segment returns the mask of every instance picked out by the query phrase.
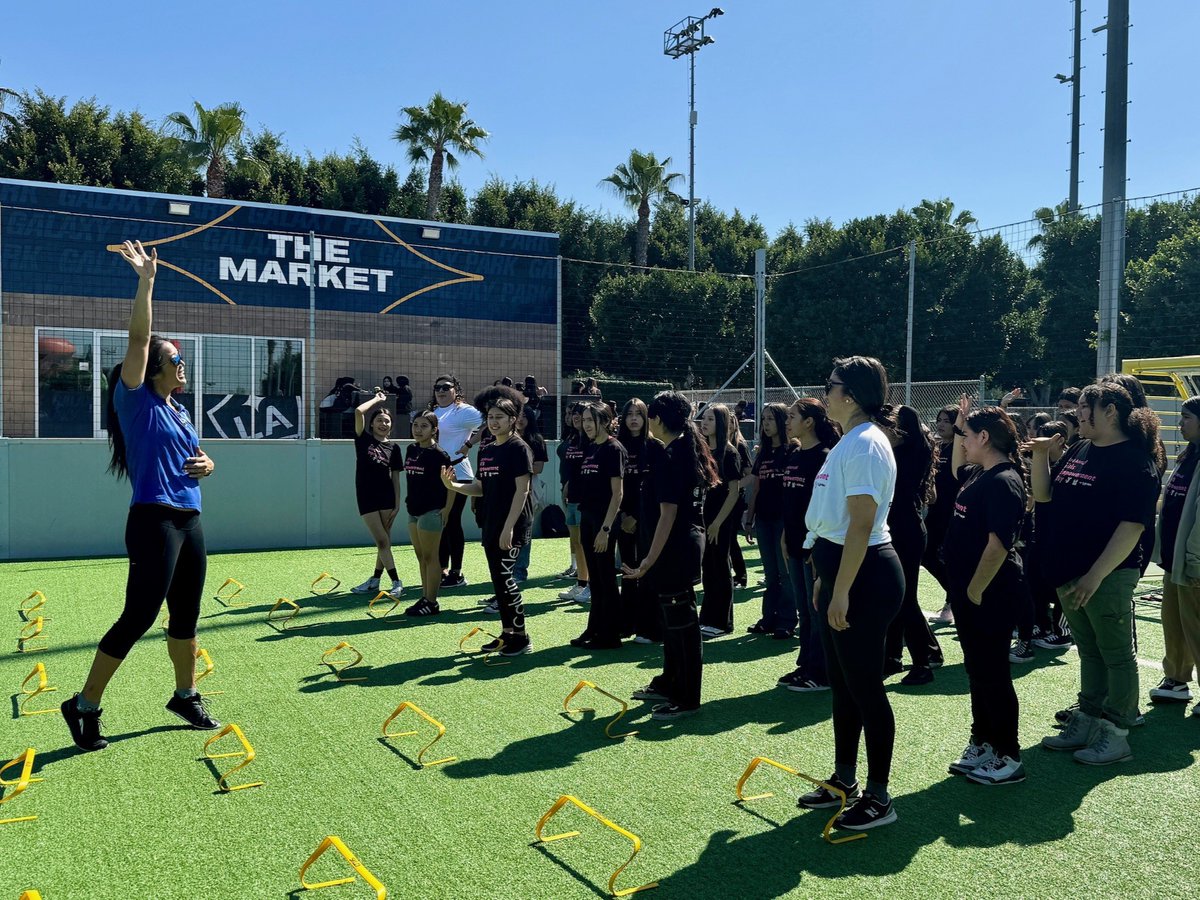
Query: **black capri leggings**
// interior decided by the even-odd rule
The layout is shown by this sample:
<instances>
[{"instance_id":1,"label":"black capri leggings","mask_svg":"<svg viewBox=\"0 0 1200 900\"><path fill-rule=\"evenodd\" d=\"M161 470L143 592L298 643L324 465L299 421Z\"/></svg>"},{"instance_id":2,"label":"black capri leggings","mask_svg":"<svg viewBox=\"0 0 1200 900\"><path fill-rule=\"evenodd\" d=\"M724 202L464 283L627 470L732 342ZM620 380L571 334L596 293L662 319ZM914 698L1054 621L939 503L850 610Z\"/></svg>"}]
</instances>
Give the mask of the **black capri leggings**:
<instances>
[{"instance_id":1,"label":"black capri leggings","mask_svg":"<svg viewBox=\"0 0 1200 900\"><path fill-rule=\"evenodd\" d=\"M442 533L439 548L439 557L441 568L456 572L461 572L463 563L465 538L462 522L462 517L466 501L466 495L456 492Z\"/></svg>"},{"instance_id":2,"label":"black capri leggings","mask_svg":"<svg viewBox=\"0 0 1200 900\"><path fill-rule=\"evenodd\" d=\"M889 776L895 736L895 720L883 683L884 648L888 627L900 608L904 593L904 575L899 559L889 542L868 548L850 591L847 630L822 629L821 635L827 658L827 671L831 689L836 763L853 767L857 761L860 738L865 732L869 781L886 784ZM843 551L842 546L821 538L813 548L812 557L820 583L818 598L818 615L827 616Z\"/></svg>"},{"instance_id":3,"label":"black capri leggings","mask_svg":"<svg viewBox=\"0 0 1200 900\"><path fill-rule=\"evenodd\" d=\"M195 637L207 565L205 543L199 512L149 504L138 504L130 508L126 526L125 539L130 564L124 608L119 618L100 641L99 650L109 656L123 660L138 639L152 627L165 597L169 613L168 636L174 639L189 640Z\"/></svg>"}]
</instances>

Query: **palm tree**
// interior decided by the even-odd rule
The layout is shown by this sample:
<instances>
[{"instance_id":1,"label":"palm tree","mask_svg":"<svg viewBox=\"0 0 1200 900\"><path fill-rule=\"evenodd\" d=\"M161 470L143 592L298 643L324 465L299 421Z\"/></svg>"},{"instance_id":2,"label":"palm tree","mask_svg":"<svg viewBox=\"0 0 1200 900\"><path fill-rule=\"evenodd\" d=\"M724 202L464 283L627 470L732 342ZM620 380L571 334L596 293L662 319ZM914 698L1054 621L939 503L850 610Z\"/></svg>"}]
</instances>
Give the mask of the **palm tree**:
<instances>
[{"instance_id":1,"label":"palm tree","mask_svg":"<svg viewBox=\"0 0 1200 900\"><path fill-rule=\"evenodd\" d=\"M1031 237L1026 245L1028 249L1034 249L1041 246L1045 241L1046 232L1056 221L1060 221L1068 216L1070 212L1069 205L1065 200L1054 207L1040 207L1034 210L1033 217L1037 220L1040 233Z\"/></svg>"},{"instance_id":2,"label":"palm tree","mask_svg":"<svg viewBox=\"0 0 1200 900\"><path fill-rule=\"evenodd\" d=\"M429 162L429 172L426 215L428 219L436 219L443 182L444 167L453 171L458 168L461 156L473 155L481 159L485 156L478 145L489 138L488 132L467 116L467 102L459 103L448 100L438 91L425 107L413 106L403 108L402 114L408 118L394 130L393 138L399 142L408 145L407 156L410 164Z\"/></svg>"},{"instance_id":3,"label":"palm tree","mask_svg":"<svg viewBox=\"0 0 1200 900\"><path fill-rule=\"evenodd\" d=\"M931 224L936 227L950 226L961 229L977 224L977 218L968 210L963 210L954 216L954 203L947 198L932 201L924 198L919 205L912 210L913 215L919 222Z\"/></svg>"},{"instance_id":4,"label":"palm tree","mask_svg":"<svg viewBox=\"0 0 1200 900\"><path fill-rule=\"evenodd\" d=\"M16 117L3 108L7 99L20 100L20 94L9 88L0 86L0 126L6 125L12 127L17 127L18 121Z\"/></svg>"},{"instance_id":5,"label":"palm tree","mask_svg":"<svg viewBox=\"0 0 1200 900\"><path fill-rule=\"evenodd\" d=\"M174 148L192 168L205 168L206 195L211 198L223 198L227 170L232 158L234 167L248 170L254 177L263 178L267 173L262 162L242 151L242 137L245 131L245 110L237 103L232 101L206 110L199 102L194 102L194 120L183 112L175 112L167 117L168 130L173 133Z\"/></svg>"},{"instance_id":6,"label":"palm tree","mask_svg":"<svg viewBox=\"0 0 1200 900\"><path fill-rule=\"evenodd\" d=\"M677 202L681 199L671 188L675 181L683 178L683 174L666 171L671 163L670 156L659 162L653 152L645 153L633 148L627 162L618 165L613 174L602 180L600 184L610 184L613 189L637 214L637 225L634 256L636 266L646 266L648 245L651 202L665 200Z\"/></svg>"}]
</instances>

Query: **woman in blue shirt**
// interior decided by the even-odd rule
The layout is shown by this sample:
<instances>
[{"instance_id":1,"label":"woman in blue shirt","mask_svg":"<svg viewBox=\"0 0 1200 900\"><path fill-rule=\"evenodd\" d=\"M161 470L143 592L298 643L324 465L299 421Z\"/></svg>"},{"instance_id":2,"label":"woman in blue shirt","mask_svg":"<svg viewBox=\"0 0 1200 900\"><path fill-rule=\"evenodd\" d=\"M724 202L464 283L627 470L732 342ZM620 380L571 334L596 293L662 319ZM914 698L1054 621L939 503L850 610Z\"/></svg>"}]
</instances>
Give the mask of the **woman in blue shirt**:
<instances>
[{"instance_id":1,"label":"woman in blue shirt","mask_svg":"<svg viewBox=\"0 0 1200 900\"><path fill-rule=\"evenodd\" d=\"M206 730L221 727L207 712L195 685L196 630L206 569L206 551L200 520L201 501L198 480L213 473L213 461L201 450L188 413L170 396L186 384L185 363L175 345L151 331L153 289L157 263L156 250L147 255L140 242L125 242L118 253L138 272L139 282L130 319L128 347L124 361L113 369L108 382L109 438L112 454L109 471L133 484L125 537L130 564L124 608L114 626L102 637L84 688L60 706L76 746L85 751L101 750L108 745L101 733L100 704L104 690L136 641L153 625L165 597L170 615L166 646L175 672L176 690L165 707L194 728Z\"/></svg>"}]
</instances>

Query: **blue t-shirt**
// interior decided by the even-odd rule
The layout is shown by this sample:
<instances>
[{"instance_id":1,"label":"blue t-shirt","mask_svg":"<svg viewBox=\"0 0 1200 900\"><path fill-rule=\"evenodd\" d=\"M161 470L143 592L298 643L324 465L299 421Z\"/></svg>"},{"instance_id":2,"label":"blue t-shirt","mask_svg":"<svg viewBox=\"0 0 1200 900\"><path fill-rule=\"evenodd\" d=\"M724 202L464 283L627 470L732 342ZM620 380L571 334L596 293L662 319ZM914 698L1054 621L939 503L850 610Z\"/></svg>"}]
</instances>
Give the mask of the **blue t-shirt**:
<instances>
[{"instance_id":1,"label":"blue t-shirt","mask_svg":"<svg viewBox=\"0 0 1200 900\"><path fill-rule=\"evenodd\" d=\"M134 389L128 387L119 379L115 389L114 400L118 418L125 439L128 470L133 489L131 504L159 504L181 509L201 510L201 497L198 481L187 474L185 468L187 458L196 455L199 448L198 436L185 409L163 399L143 384Z\"/></svg>"}]
</instances>

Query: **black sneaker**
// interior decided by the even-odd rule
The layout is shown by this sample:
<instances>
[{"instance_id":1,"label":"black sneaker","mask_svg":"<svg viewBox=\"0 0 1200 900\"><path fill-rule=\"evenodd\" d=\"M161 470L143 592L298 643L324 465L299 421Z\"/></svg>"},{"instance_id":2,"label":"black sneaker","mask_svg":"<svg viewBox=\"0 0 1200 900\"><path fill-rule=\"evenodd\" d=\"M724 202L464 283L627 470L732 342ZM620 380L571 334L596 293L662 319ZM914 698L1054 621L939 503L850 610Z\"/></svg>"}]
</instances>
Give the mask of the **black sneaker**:
<instances>
[{"instance_id":1,"label":"black sneaker","mask_svg":"<svg viewBox=\"0 0 1200 900\"><path fill-rule=\"evenodd\" d=\"M1060 725L1065 725L1069 722L1073 715L1079 708L1079 704L1075 703L1063 710L1057 711L1054 715L1056 722Z\"/></svg>"},{"instance_id":2,"label":"black sneaker","mask_svg":"<svg viewBox=\"0 0 1200 900\"><path fill-rule=\"evenodd\" d=\"M771 635L774 640L788 640L793 639L794 636L792 631L788 630L776 630Z\"/></svg>"},{"instance_id":3,"label":"black sneaker","mask_svg":"<svg viewBox=\"0 0 1200 900\"><path fill-rule=\"evenodd\" d=\"M685 708L672 703L663 703L652 710L651 719L662 721L671 721L693 715L699 712L699 707L691 708Z\"/></svg>"},{"instance_id":4,"label":"black sneaker","mask_svg":"<svg viewBox=\"0 0 1200 900\"><path fill-rule=\"evenodd\" d=\"M929 664L932 669L940 668L944 666L944 655L940 652L931 654Z\"/></svg>"},{"instance_id":5,"label":"black sneaker","mask_svg":"<svg viewBox=\"0 0 1200 900\"><path fill-rule=\"evenodd\" d=\"M108 741L101 735L101 710L89 711L78 710L77 693L61 704L60 709L70 731L74 743L79 749L89 752L101 750L108 746Z\"/></svg>"},{"instance_id":6,"label":"black sneaker","mask_svg":"<svg viewBox=\"0 0 1200 900\"><path fill-rule=\"evenodd\" d=\"M777 681L778 685L787 687L795 684L799 684L805 681L803 671L798 668L793 671L782 676Z\"/></svg>"},{"instance_id":7,"label":"black sneaker","mask_svg":"<svg viewBox=\"0 0 1200 900\"><path fill-rule=\"evenodd\" d=\"M798 692L821 692L830 690L830 686L810 678L806 678L794 683L790 683L786 686L788 690Z\"/></svg>"},{"instance_id":8,"label":"black sneaker","mask_svg":"<svg viewBox=\"0 0 1200 900\"><path fill-rule=\"evenodd\" d=\"M1033 646L1045 649L1052 650L1068 649L1074 644L1073 640L1069 635L1057 634L1044 634L1034 637L1031 642Z\"/></svg>"},{"instance_id":9,"label":"black sneaker","mask_svg":"<svg viewBox=\"0 0 1200 900\"><path fill-rule=\"evenodd\" d=\"M735 589L746 589L748 582L745 576L740 577L735 577L733 581L733 585Z\"/></svg>"},{"instance_id":10,"label":"black sneaker","mask_svg":"<svg viewBox=\"0 0 1200 900\"><path fill-rule=\"evenodd\" d=\"M631 695L631 699L646 701L666 701L669 699L666 694L661 691L652 682L646 686L635 690Z\"/></svg>"},{"instance_id":11,"label":"black sneaker","mask_svg":"<svg viewBox=\"0 0 1200 900\"><path fill-rule=\"evenodd\" d=\"M831 808L841 805L841 798L823 786L802 795L798 798L797 805L802 808L813 809ZM838 780L836 776L831 776L827 780L828 784L843 791L848 802L861 796L861 791L858 782L848 785Z\"/></svg>"},{"instance_id":12,"label":"black sneaker","mask_svg":"<svg viewBox=\"0 0 1200 900\"><path fill-rule=\"evenodd\" d=\"M871 794L863 794L858 801L839 816L835 823L835 827L846 830L863 831L895 822L897 817L891 800L881 801Z\"/></svg>"},{"instance_id":13,"label":"black sneaker","mask_svg":"<svg viewBox=\"0 0 1200 900\"><path fill-rule=\"evenodd\" d=\"M934 676L931 668L927 666L915 666L915 664L899 683L905 686L916 686L928 684L934 682Z\"/></svg>"},{"instance_id":14,"label":"black sneaker","mask_svg":"<svg viewBox=\"0 0 1200 900\"><path fill-rule=\"evenodd\" d=\"M569 644L574 647L585 649L589 647L592 637L590 633L585 630L581 635L574 639L570 639Z\"/></svg>"},{"instance_id":15,"label":"black sneaker","mask_svg":"<svg viewBox=\"0 0 1200 900\"><path fill-rule=\"evenodd\" d=\"M165 708L176 715L194 729L199 730L214 730L221 727L221 723L210 716L207 711L204 700L198 693L186 698L180 697L177 693L172 695Z\"/></svg>"},{"instance_id":16,"label":"black sneaker","mask_svg":"<svg viewBox=\"0 0 1200 900\"><path fill-rule=\"evenodd\" d=\"M465 577L459 572L451 571L442 576L441 586L447 588L462 586L467 584Z\"/></svg>"},{"instance_id":17,"label":"black sneaker","mask_svg":"<svg viewBox=\"0 0 1200 900\"><path fill-rule=\"evenodd\" d=\"M430 600L422 597L419 601L405 610L405 615L410 616L428 616L440 614L440 606L436 600Z\"/></svg>"},{"instance_id":18,"label":"black sneaker","mask_svg":"<svg viewBox=\"0 0 1200 900\"><path fill-rule=\"evenodd\" d=\"M494 639L482 645L479 652L484 653L492 653L498 651L501 647L502 643L500 639Z\"/></svg>"},{"instance_id":19,"label":"black sneaker","mask_svg":"<svg viewBox=\"0 0 1200 900\"><path fill-rule=\"evenodd\" d=\"M884 660L883 673L883 677L886 678L904 671L903 663L898 659L892 658L888 658Z\"/></svg>"},{"instance_id":20,"label":"black sneaker","mask_svg":"<svg viewBox=\"0 0 1200 900\"><path fill-rule=\"evenodd\" d=\"M506 635L504 646L500 651L501 656L509 657L521 655L532 651L532 644L528 634L514 634Z\"/></svg>"},{"instance_id":21,"label":"black sneaker","mask_svg":"<svg viewBox=\"0 0 1200 900\"><path fill-rule=\"evenodd\" d=\"M770 634L774 631L766 625L763 621L759 621L746 629L747 633L756 634Z\"/></svg>"}]
</instances>

